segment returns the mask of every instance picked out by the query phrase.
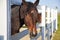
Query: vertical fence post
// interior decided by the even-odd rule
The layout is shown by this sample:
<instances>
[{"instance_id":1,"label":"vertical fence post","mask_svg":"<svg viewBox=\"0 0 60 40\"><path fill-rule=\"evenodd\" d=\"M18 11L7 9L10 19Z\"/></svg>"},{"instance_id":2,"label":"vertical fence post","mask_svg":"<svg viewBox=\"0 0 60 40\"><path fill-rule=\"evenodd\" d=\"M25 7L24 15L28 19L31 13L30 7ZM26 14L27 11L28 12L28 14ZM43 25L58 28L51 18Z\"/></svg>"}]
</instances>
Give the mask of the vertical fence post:
<instances>
[{"instance_id":1,"label":"vertical fence post","mask_svg":"<svg viewBox=\"0 0 60 40\"><path fill-rule=\"evenodd\" d=\"M53 22L54 18L53 9L51 9L51 16L52 28L52 36L53 34L54 27Z\"/></svg>"},{"instance_id":2,"label":"vertical fence post","mask_svg":"<svg viewBox=\"0 0 60 40\"><path fill-rule=\"evenodd\" d=\"M45 40L45 6L40 7L42 8L42 40Z\"/></svg>"},{"instance_id":3,"label":"vertical fence post","mask_svg":"<svg viewBox=\"0 0 60 40\"><path fill-rule=\"evenodd\" d=\"M50 40L50 33L51 35L50 30L51 25L50 22L51 24L51 19L50 14L51 16L50 12L50 8L47 7L47 18L46 16L47 23L48 33L47 31L48 35L48 40Z\"/></svg>"},{"instance_id":4,"label":"vertical fence post","mask_svg":"<svg viewBox=\"0 0 60 40\"><path fill-rule=\"evenodd\" d=\"M57 18L58 20L57 15L58 14L57 11L58 13L57 9L55 9L55 13L56 23L56 31L58 29L57 25L58 23L57 22Z\"/></svg>"},{"instance_id":5,"label":"vertical fence post","mask_svg":"<svg viewBox=\"0 0 60 40\"><path fill-rule=\"evenodd\" d=\"M56 17L55 8L53 11L53 19L54 17L53 22L54 28L54 32L56 32Z\"/></svg>"},{"instance_id":6,"label":"vertical fence post","mask_svg":"<svg viewBox=\"0 0 60 40\"><path fill-rule=\"evenodd\" d=\"M7 0L7 37L8 35L7 40L11 40L11 0Z\"/></svg>"}]
</instances>

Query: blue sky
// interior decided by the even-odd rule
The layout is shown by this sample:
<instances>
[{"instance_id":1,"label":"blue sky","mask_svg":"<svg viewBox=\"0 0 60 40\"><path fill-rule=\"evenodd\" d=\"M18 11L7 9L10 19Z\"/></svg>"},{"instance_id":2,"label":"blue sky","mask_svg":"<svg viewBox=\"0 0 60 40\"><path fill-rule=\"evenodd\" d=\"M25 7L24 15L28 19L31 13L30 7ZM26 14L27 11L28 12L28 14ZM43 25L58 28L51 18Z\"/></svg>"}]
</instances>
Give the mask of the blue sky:
<instances>
[{"instance_id":1,"label":"blue sky","mask_svg":"<svg viewBox=\"0 0 60 40\"><path fill-rule=\"evenodd\" d=\"M39 5L45 5L51 8L56 8L57 5L59 12L60 10L60 0L40 0ZM28 1L35 2L35 0L25 0Z\"/></svg>"}]
</instances>

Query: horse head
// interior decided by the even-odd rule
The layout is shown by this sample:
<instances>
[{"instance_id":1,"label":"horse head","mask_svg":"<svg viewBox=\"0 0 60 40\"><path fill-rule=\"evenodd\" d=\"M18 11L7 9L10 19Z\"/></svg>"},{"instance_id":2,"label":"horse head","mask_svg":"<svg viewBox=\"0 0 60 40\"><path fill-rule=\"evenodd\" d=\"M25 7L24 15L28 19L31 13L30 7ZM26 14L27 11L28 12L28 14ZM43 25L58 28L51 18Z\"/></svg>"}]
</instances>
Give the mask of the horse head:
<instances>
[{"instance_id":1,"label":"horse head","mask_svg":"<svg viewBox=\"0 0 60 40\"><path fill-rule=\"evenodd\" d=\"M25 23L27 26L30 32L30 35L35 37L37 35L36 24L37 19L38 15L38 13L37 8L36 8L39 2L39 0L36 0L35 3L27 2L24 0L22 0L22 4L20 10L20 15L23 20L24 18Z\"/></svg>"}]
</instances>

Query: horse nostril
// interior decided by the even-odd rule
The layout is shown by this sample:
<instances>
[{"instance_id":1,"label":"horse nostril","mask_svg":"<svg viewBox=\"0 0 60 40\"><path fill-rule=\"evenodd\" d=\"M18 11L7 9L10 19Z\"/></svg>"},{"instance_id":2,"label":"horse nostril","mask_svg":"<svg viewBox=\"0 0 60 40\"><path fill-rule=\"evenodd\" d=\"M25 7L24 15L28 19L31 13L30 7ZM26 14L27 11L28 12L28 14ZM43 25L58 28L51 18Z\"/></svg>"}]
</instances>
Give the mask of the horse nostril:
<instances>
[{"instance_id":1,"label":"horse nostril","mask_svg":"<svg viewBox=\"0 0 60 40\"><path fill-rule=\"evenodd\" d=\"M33 34L34 37L38 36L37 35L37 33Z\"/></svg>"},{"instance_id":2,"label":"horse nostril","mask_svg":"<svg viewBox=\"0 0 60 40\"><path fill-rule=\"evenodd\" d=\"M32 36L33 34L31 31L30 35Z\"/></svg>"},{"instance_id":3,"label":"horse nostril","mask_svg":"<svg viewBox=\"0 0 60 40\"><path fill-rule=\"evenodd\" d=\"M30 38L33 38L37 36L37 33L35 33L31 32L30 34Z\"/></svg>"}]
</instances>

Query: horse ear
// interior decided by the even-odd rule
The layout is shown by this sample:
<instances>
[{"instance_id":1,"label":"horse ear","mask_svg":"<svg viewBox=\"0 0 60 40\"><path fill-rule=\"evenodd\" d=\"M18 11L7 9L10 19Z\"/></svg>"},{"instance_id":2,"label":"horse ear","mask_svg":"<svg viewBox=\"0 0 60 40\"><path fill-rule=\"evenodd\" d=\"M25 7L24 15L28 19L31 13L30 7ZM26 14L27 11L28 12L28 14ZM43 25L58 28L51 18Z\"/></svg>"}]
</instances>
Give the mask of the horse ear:
<instances>
[{"instance_id":1,"label":"horse ear","mask_svg":"<svg viewBox=\"0 0 60 40\"><path fill-rule=\"evenodd\" d=\"M36 0L34 4L34 6L37 6L39 4L39 0Z\"/></svg>"},{"instance_id":2,"label":"horse ear","mask_svg":"<svg viewBox=\"0 0 60 40\"><path fill-rule=\"evenodd\" d=\"M26 1L24 0L21 1L23 2L21 3L26 4Z\"/></svg>"}]
</instances>

